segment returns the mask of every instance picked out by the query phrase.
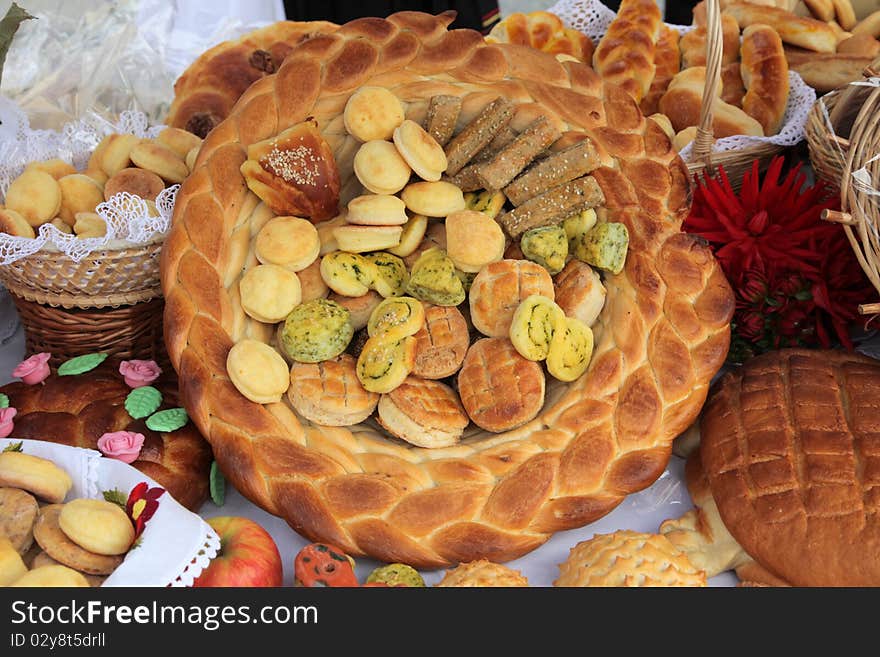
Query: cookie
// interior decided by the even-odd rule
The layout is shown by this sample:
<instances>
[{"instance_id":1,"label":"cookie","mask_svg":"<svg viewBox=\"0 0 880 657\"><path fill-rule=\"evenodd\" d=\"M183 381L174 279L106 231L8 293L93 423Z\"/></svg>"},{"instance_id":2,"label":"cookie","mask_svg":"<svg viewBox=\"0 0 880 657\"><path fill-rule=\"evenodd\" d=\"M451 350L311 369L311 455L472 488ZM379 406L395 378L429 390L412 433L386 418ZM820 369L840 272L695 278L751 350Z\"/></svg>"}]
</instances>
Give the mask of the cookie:
<instances>
[{"instance_id":1,"label":"cookie","mask_svg":"<svg viewBox=\"0 0 880 657\"><path fill-rule=\"evenodd\" d=\"M351 253L365 253L373 251L379 251L394 247L399 244L402 233L402 226L368 226L347 225L334 228L333 234L340 250Z\"/></svg>"},{"instance_id":2,"label":"cookie","mask_svg":"<svg viewBox=\"0 0 880 657\"><path fill-rule=\"evenodd\" d=\"M573 258L556 277L554 282L555 300L566 316L578 319L591 327L596 321L605 303L606 295L606 290L602 283L600 275L589 265Z\"/></svg>"},{"instance_id":3,"label":"cookie","mask_svg":"<svg viewBox=\"0 0 880 657\"><path fill-rule=\"evenodd\" d=\"M97 147L89 161L88 168L100 168L109 178L123 169L130 166L132 162L130 155L133 149L140 144L141 139L131 134L110 134Z\"/></svg>"},{"instance_id":4,"label":"cookie","mask_svg":"<svg viewBox=\"0 0 880 657\"><path fill-rule=\"evenodd\" d=\"M47 173L57 180L65 176L77 173L77 169L70 164L58 158L54 158L48 160L32 162L25 167L25 170L38 170Z\"/></svg>"},{"instance_id":5,"label":"cookie","mask_svg":"<svg viewBox=\"0 0 880 657\"><path fill-rule=\"evenodd\" d=\"M33 542L33 525L36 519L39 509L36 499L26 491L16 488L0 488L0 537L5 536L20 554L25 554L30 548Z\"/></svg>"},{"instance_id":6,"label":"cookie","mask_svg":"<svg viewBox=\"0 0 880 657\"><path fill-rule=\"evenodd\" d=\"M394 130L404 121L405 116L404 109L399 99L386 88L366 86L361 88L350 97L346 104L343 114L344 126L348 133L363 142L374 140L387 140L392 138Z\"/></svg>"},{"instance_id":7,"label":"cookie","mask_svg":"<svg viewBox=\"0 0 880 657\"><path fill-rule=\"evenodd\" d=\"M107 225L105 220L100 216L93 212L80 212L75 215L73 227L73 231L78 238L97 238L106 236Z\"/></svg>"},{"instance_id":8,"label":"cookie","mask_svg":"<svg viewBox=\"0 0 880 657\"><path fill-rule=\"evenodd\" d=\"M425 181L438 181L447 167L447 157L441 145L417 123L411 120L404 120L393 132L393 142L403 158L414 172Z\"/></svg>"},{"instance_id":9,"label":"cookie","mask_svg":"<svg viewBox=\"0 0 880 657\"><path fill-rule=\"evenodd\" d=\"M475 327L483 334L490 337L508 337L514 312L522 301L530 295L540 295L553 301L555 296L552 279L546 269L535 263L529 261L504 259L485 266L476 276L469 292L469 304L471 317Z\"/></svg>"},{"instance_id":10,"label":"cookie","mask_svg":"<svg viewBox=\"0 0 880 657\"><path fill-rule=\"evenodd\" d=\"M517 571L503 565L491 562L485 559L463 563L452 569L447 570L442 580L435 585L438 587L529 587L527 578Z\"/></svg>"},{"instance_id":11,"label":"cookie","mask_svg":"<svg viewBox=\"0 0 880 657\"><path fill-rule=\"evenodd\" d=\"M408 219L404 202L396 196L383 194L370 194L356 197L349 202L347 207L348 211L347 218L348 223L367 226L382 226L403 225L407 223Z\"/></svg>"},{"instance_id":12,"label":"cookie","mask_svg":"<svg viewBox=\"0 0 880 657\"><path fill-rule=\"evenodd\" d=\"M27 573L28 569L23 560L21 555L9 539L2 534L2 530L0 530L0 587L8 586L20 578ZM2 515L0 515L0 522L2 522Z\"/></svg>"},{"instance_id":13,"label":"cookie","mask_svg":"<svg viewBox=\"0 0 880 657\"><path fill-rule=\"evenodd\" d=\"M474 343L469 349L457 378L458 388L462 404L472 421L485 430L496 433L516 428L535 418L543 406L545 389L545 376L540 364L523 358L506 338L483 338Z\"/></svg>"},{"instance_id":14,"label":"cookie","mask_svg":"<svg viewBox=\"0 0 880 657\"><path fill-rule=\"evenodd\" d=\"M78 545L70 539L60 527L59 520L64 505L58 504L53 504L41 508L34 527L34 538L43 550L54 560L64 565L84 573L99 575L110 575L123 560L121 555L102 555L94 553Z\"/></svg>"},{"instance_id":15,"label":"cookie","mask_svg":"<svg viewBox=\"0 0 880 657\"><path fill-rule=\"evenodd\" d=\"M287 393L288 398L296 411L308 420L324 426L349 426L362 422L372 414L379 401L379 394L364 389L357 376L355 358L348 354L342 354L333 359L317 363L294 363L290 372L290 387Z\"/></svg>"},{"instance_id":16,"label":"cookie","mask_svg":"<svg viewBox=\"0 0 880 657\"><path fill-rule=\"evenodd\" d=\"M373 193L389 195L397 193L406 186L409 181L412 171L395 146L391 142L380 140L372 140L363 144L354 156L353 165L355 175L364 187Z\"/></svg>"},{"instance_id":17,"label":"cookie","mask_svg":"<svg viewBox=\"0 0 880 657\"><path fill-rule=\"evenodd\" d=\"M51 461L21 452L0 452L0 486L22 489L31 493L38 498L53 503L62 502L72 486L72 481L67 472Z\"/></svg>"},{"instance_id":18,"label":"cookie","mask_svg":"<svg viewBox=\"0 0 880 657\"><path fill-rule=\"evenodd\" d=\"M29 571L9 586L16 587L89 587L90 585L83 574L63 565L51 565Z\"/></svg>"},{"instance_id":19,"label":"cookie","mask_svg":"<svg viewBox=\"0 0 880 657\"><path fill-rule=\"evenodd\" d=\"M425 307L425 324L416 335L416 353L413 374L424 379L442 379L453 375L461 368L470 343L470 338L467 323L458 308L453 306L432 306Z\"/></svg>"},{"instance_id":20,"label":"cookie","mask_svg":"<svg viewBox=\"0 0 880 657\"><path fill-rule=\"evenodd\" d=\"M284 358L274 349L266 344L252 339L245 339L235 344L230 350L227 356L227 372L234 386L249 400L262 404L278 402L289 386L289 370Z\"/></svg>"},{"instance_id":21,"label":"cookie","mask_svg":"<svg viewBox=\"0 0 880 657\"><path fill-rule=\"evenodd\" d=\"M35 569L50 566L63 565L51 558L46 552L41 550L32 560L31 569ZM100 587L107 578L106 576L86 574L88 573L82 573L84 577L91 587Z\"/></svg>"},{"instance_id":22,"label":"cookie","mask_svg":"<svg viewBox=\"0 0 880 657\"><path fill-rule=\"evenodd\" d=\"M460 210L447 216L445 222L447 246L447 254L461 271L472 273L478 272L486 265L503 259L506 246L506 238L503 230L499 224L485 213L473 210Z\"/></svg>"},{"instance_id":23,"label":"cookie","mask_svg":"<svg viewBox=\"0 0 880 657\"><path fill-rule=\"evenodd\" d=\"M126 167L108 179L104 187L104 199L108 200L115 195L122 192L126 192L152 202L165 188L165 182L157 175L149 171L135 167Z\"/></svg>"},{"instance_id":24,"label":"cookie","mask_svg":"<svg viewBox=\"0 0 880 657\"><path fill-rule=\"evenodd\" d=\"M363 295L356 297L349 297L341 295L335 292L331 293L328 298L349 311L350 315L349 320L354 330L357 331L366 327L371 315L373 311L382 301L383 297L375 291L371 290Z\"/></svg>"},{"instance_id":25,"label":"cookie","mask_svg":"<svg viewBox=\"0 0 880 657\"><path fill-rule=\"evenodd\" d=\"M105 200L102 187L89 176L77 173L62 177L58 180L58 184L61 189L62 200L58 216L72 227L76 221L75 215L81 212L94 212L97 206Z\"/></svg>"},{"instance_id":26,"label":"cookie","mask_svg":"<svg viewBox=\"0 0 880 657\"><path fill-rule=\"evenodd\" d=\"M265 323L273 324L284 320L293 309L301 303L302 295L300 281L295 272L273 264L262 264L248 269L239 281L242 309L252 318Z\"/></svg>"},{"instance_id":27,"label":"cookie","mask_svg":"<svg viewBox=\"0 0 880 657\"><path fill-rule=\"evenodd\" d=\"M12 236L29 238L33 239L36 235L34 228L21 214L8 208L0 209L0 233L4 233Z\"/></svg>"},{"instance_id":28,"label":"cookie","mask_svg":"<svg viewBox=\"0 0 880 657\"><path fill-rule=\"evenodd\" d=\"M431 217L446 217L454 212L466 209L466 206L462 190L454 184L443 181L435 182L417 182L407 185L401 193L401 198L406 205L407 209L416 214L421 214Z\"/></svg>"},{"instance_id":29,"label":"cookie","mask_svg":"<svg viewBox=\"0 0 880 657\"><path fill-rule=\"evenodd\" d=\"M182 183L190 173L182 156L178 156L174 151L160 143L149 141L143 141L132 148L130 155L131 162L138 167L154 173L167 182L172 183Z\"/></svg>"},{"instance_id":30,"label":"cookie","mask_svg":"<svg viewBox=\"0 0 880 657\"><path fill-rule=\"evenodd\" d=\"M419 247L425 235L428 224L427 216L416 214L409 218L403 228L398 245L387 249L388 252L399 257L404 258L414 253Z\"/></svg>"},{"instance_id":31,"label":"cookie","mask_svg":"<svg viewBox=\"0 0 880 657\"><path fill-rule=\"evenodd\" d=\"M391 392L382 396L378 404L378 421L389 433L418 447L437 448L452 446L459 441L464 430L470 422L456 394L450 387L440 382L409 376Z\"/></svg>"},{"instance_id":32,"label":"cookie","mask_svg":"<svg viewBox=\"0 0 880 657\"><path fill-rule=\"evenodd\" d=\"M109 556L126 554L135 538L134 528L130 519L120 506L104 500L83 498L79 498L66 503L61 509L58 520L61 529L69 539L81 547L96 554Z\"/></svg>"},{"instance_id":33,"label":"cookie","mask_svg":"<svg viewBox=\"0 0 880 657\"><path fill-rule=\"evenodd\" d=\"M156 136L155 141L170 149L181 158L185 159L187 155L191 150L200 148L203 139L185 130L173 127L166 127Z\"/></svg>"},{"instance_id":34,"label":"cookie","mask_svg":"<svg viewBox=\"0 0 880 657\"><path fill-rule=\"evenodd\" d=\"M276 265L297 272L311 265L319 256L321 245L318 232L314 225L308 220L290 216L280 216L272 219L263 226L257 235L254 244L255 254L260 263Z\"/></svg>"},{"instance_id":35,"label":"cookie","mask_svg":"<svg viewBox=\"0 0 880 657\"><path fill-rule=\"evenodd\" d=\"M49 174L43 171L32 169L24 172L11 182L6 193L6 209L15 211L25 218L33 228L49 221L57 215L60 209L62 200L62 193L58 182Z\"/></svg>"}]
</instances>

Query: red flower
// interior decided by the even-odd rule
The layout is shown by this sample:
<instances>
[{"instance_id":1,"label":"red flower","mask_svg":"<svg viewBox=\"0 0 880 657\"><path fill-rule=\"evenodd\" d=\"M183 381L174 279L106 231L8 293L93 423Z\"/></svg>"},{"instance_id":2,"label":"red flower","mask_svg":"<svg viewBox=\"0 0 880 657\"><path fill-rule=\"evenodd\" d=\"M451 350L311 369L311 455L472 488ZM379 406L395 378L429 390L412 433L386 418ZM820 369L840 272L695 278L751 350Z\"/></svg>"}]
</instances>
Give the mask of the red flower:
<instances>
[{"instance_id":1,"label":"red flower","mask_svg":"<svg viewBox=\"0 0 880 657\"><path fill-rule=\"evenodd\" d=\"M126 511L135 526L135 537L140 536L144 529L146 522L154 515L157 510L159 505L158 500L165 492L164 488L158 487L150 488L146 482L141 482L133 488L128 498L126 505Z\"/></svg>"},{"instance_id":2,"label":"red flower","mask_svg":"<svg viewBox=\"0 0 880 657\"><path fill-rule=\"evenodd\" d=\"M789 346L832 346L832 334L850 349L849 324L858 316L857 306L874 298L876 294L858 263L840 225L822 221L820 216L823 209L839 209L839 198L822 182L808 188L799 164L781 180L784 158L776 157L761 183L757 163L745 174L741 194L735 194L722 167L718 179L698 180L691 213L684 225L684 229L708 240L736 294L735 342L744 340L760 350ZM740 353L752 353L754 349L740 349Z\"/></svg>"}]
</instances>

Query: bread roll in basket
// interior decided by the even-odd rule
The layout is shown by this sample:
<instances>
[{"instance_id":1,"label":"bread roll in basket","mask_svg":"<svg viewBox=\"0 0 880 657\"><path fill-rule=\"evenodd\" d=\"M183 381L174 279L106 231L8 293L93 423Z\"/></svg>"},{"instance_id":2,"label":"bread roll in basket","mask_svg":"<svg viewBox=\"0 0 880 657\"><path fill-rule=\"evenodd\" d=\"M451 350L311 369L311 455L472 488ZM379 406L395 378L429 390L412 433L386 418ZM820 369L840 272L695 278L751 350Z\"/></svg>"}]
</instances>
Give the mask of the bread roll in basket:
<instances>
[{"instance_id":1,"label":"bread roll in basket","mask_svg":"<svg viewBox=\"0 0 880 657\"><path fill-rule=\"evenodd\" d=\"M350 553L429 568L486 557L497 562L513 559L543 544L553 532L582 526L610 512L630 493L648 487L666 468L673 438L693 421L704 401L710 380L726 357L734 296L707 244L679 231L690 204L689 174L661 127L645 118L625 90L602 82L588 65L557 59L524 46L485 43L475 30L446 30L453 16L400 11L386 19L364 18L299 44L276 73L255 83L204 143L195 170L180 191L162 265L167 347L179 377L185 407L210 442L222 470L240 492L311 540L330 542ZM272 332L245 316L237 296L239 278L254 249L249 223L257 203L240 172L247 148L313 116L334 153L341 177L342 205L352 198L352 158L359 144L344 131L342 112L350 95L364 85L388 87L403 103L408 117L421 122L430 96L447 93L463 97L462 117L472 117L501 94L516 104L512 127L520 130L540 114L549 117L564 134L585 133L595 144L603 165L592 173L604 192L609 221L625 222L631 236L625 270L605 278L609 297L597 325L597 344L588 372L572 384L553 386L537 419L503 434L473 433L451 448L420 449L385 436L374 422L347 428L320 427L300 419L286 401L262 405L249 401L231 384L225 365L231 345L248 336L270 341Z\"/></svg>"}]
</instances>

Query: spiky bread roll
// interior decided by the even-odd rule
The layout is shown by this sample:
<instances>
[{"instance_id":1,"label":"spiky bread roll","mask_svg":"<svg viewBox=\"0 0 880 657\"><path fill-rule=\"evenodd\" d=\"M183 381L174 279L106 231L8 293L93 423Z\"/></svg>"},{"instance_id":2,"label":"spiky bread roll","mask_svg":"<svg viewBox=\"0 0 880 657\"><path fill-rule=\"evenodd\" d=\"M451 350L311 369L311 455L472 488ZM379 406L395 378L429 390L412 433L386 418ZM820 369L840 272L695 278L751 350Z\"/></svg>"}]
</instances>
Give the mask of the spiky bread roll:
<instances>
[{"instance_id":1,"label":"spiky bread roll","mask_svg":"<svg viewBox=\"0 0 880 657\"><path fill-rule=\"evenodd\" d=\"M628 493L647 487L663 472L671 451L671 441L693 421L727 352L734 296L708 247L679 229L689 210L689 175L658 124L644 119L631 95L599 78L589 66L511 44L487 44L475 30L447 30L452 16L400 11L386 19L361 19L299 44L276 74L255 83L203 144L196 169L181 188L162 261L166 340L188 411L213 446L216 459L239 491L271 513L282 516L306 538L332 543L349 553L426 568L479 559L509 560L540 546L555 531L585 525L614 509ZM264 405L248 402L231 384L224 365L231 345L261 329L235 305L235 288L252 248L247 225L260 205L238 173L249 144L269 138L313 116L335 155L341 179L340 208L361 191L353 182L352 161L360 142L345 133L342 116L349 95L365 85L386 86L404 103L408 118L424 117L431 97L448 94L462 98L461 127L501 93L515 106L511 124L520 130L543 114L569 136L580 134L594 142L599 166L592 174L605 195L607 220L626 223L630 236L629 254L621 274L605 276L608 300L597 322L602 325L589 371L573 383L547 391L548 402L535 419L506 434L466 434L456 446L432 450L413 447L390 440L371 424L331 429L302 422L286 402Z\"/></svg>"}]
</instances>

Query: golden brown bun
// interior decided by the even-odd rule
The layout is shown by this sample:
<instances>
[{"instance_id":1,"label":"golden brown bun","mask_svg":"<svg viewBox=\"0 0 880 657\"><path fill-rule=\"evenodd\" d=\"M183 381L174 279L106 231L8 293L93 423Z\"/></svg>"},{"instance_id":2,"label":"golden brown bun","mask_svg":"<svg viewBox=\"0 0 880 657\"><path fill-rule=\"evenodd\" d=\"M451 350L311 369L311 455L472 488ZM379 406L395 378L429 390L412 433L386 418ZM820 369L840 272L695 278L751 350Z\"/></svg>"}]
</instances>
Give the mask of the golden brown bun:
<instances>
[{"instance_id":1,"label":"golden brown bun","mask_svg":"<svg viewBox=\"0 0 880 657\"><path fill-rule=\"evenodd\" d=\"M484 335L491 337L507 337L513 315L520 302L530 295L539 295L554 299L553 282L546 269L535 263L525 260L501 260L485 266L477 275L472 284L469 294L470 314L476 328Z\"/></svg>"},{"instance_id":2,"label":"golden brown bun","mask_svg":"<svg viewBox=\"0 0 880 657\"><path fill-rule=\"evenodd\" d=\"M234 41L225 41L205 52L188 67L175 83L173 100L165 122L171 126L184 129L203 138L228 115L237 100L253 82L277 71L287 54L299 43L315 35L336 30L336 24L323 21L303 22L283 21L251 32Z\"/></svg>"},{"instance_id":3,"label":"golden brown bun","mask_svg":"<svg viewBox=\"0 0 880 657\"><path fill-rule=\"evenodd\" d=\"M741 65L738 61L722 67L721 74L722 90L721 97L723 101L731 105L741 108L746 91L743 81L741 71Z\"/></svg>"},{"instance_id":4,"label":"golden brown bun","mask_svg":"<svg viewBox=\"0 0 880 657\"><path fill-rule=\"evenodd\" d=\"M555 587L644 587L707 586L706 573L691 564L686 554L679 551L662 535L641 533L630 530L621 530L612 534L598 535L573 547L568 557L559 567L560 575L554 582Z\"/></svg>"},{"instance_id":5,"label":"golden brown bun","mask_svg":"<svg viewBox=\"0 0 880 657\"><path fill-rule=\"evenodd\" d=\"M809 18L800 17L783 9L775 7L760 6L745 2L734 2L726 7L725 12L730 14L737 20L739 27L743 29L754 24L765 24L777 31L783 42L805 48L817 52L834 53L837 42L833 29L824 22Z\"/></svg>"},{"instance_id":6,"label":"golden brown bun","mask_svg":"<svg viewBox=\"0 0 880 657\"><path fill-rule=\"evenodd\" d=\"M460 369L470 344L469 330L465 319L457 307L451 306L425 306L425 324L416 335L416 356L413 374L420 377L430 379L441 379L453 375Z\"/></svg>"},{"instance_id":7,"label":"golden brown bun","mask_svg":"<svg viewBox=\"0 0 880 657\"><path fill-rule=\"evenodd\" d=\"M655 48L662 28L662 17L658 4L653 0L622 0L617 15L600 41L593 55L593 67L603 79L620 85L639 102L647 95L655 75Z\"/></svg>"},{"instance_id":8,"label":"golden brown bun","mask_svg":"<svg viewBox=\"0 0 880 657\"><path fill-rule=\"evenodd\" d=\"M644 115L648 116L659 111L659 100L665 92L671 80L681 70L681 59L680 40L678 31L664 24L656 44L654 57L655 73L650 88L640 103L640 107Z\"/></svg>"},{"instance_id":9,"label":"golden brown bun","mask_svg":"<svg viewBox=\"0 0 880 657\"><path fill-rule=\"evenodd\" d=\"M880 52L880 41L870 34L864 33L860 33L839 42L837 48L837 54L857 55L867 57L876 57Z\"/></svg>"},{"instance_id":10,"label":"golden brown bun","mask_svg":"<svg viewBox=\"0 0 880 657\"><path fill-rule=\"evenodd\" d=\"M700 26L681 37L680 44L683 68L706 65L706 48L707 30L705 26ZM740 50L740 28L736 20L732 15L723 13L721 17L723 44L722 64L728 64L738 61Z\"/></svg>"},{"instance_id":11,"label":"golden brown bun","mask_svg":"<svg viewBox=\"0 0 880 657\"><path fill-rule=\"evenodd\" d=\"M501 564L482 559L481 560L463 563L445 573L444 577L435 585L439 587L529 587L528 579L519 572Z\"/></svg>"},{"instance_id":12,"label":"golden brown bun","mask_svg":"<svg viewBox=\"0 0 880 657\"><path fill-rule=\"evenodd\" d=\"M142 420L133 420L124 407L124 402L130 390L119 373L119 361L108 360L91 372L75 376L51 376L41 385L31 386L19 381L0 387L0 391L9 397L11 405L19 410L15 418L16 437L20 439L48 440L62 444L96 450L97 441L103 432L137 431L146 437L139 457L131 465L155 480L186 508L197 509L208 498L208 476L212 459L210 447L191 421L174 432L159 432L149 429ZM163 393L163 408L179 406L176 378L172 369L166 365L160 378L152 384Z\"/></svg>"},{"instance_id":13,"label":"golden brown bun","mask_svg":"<svg viewBox=\"0 0 880 657\"><path fill-rule=\"evenodd\" d=\"M432 448L448 447L457 443L470 421L455 391L443 383L413 376L409 376L403 383L390 393L382 395L378 405L378 421L390 434L419 447Z\"/></svg>"},{"instance_id":14,"label":"golden brown bun","mask_svg":"<svg viewBox=\"0 0 880 657\"><path fill-rule=\"evenodd\" d=\"M852 32L854 35L867 34L880 39L880 10L878 10L865 17L853 27Z\"/></svg>"},{"instance_id":15,"label":"golden brown bun","mask_svg":"<svg viewBox=\"0 0 880 657\"><path fill-rule=\"evenodd\" d=\"M317 363L294 363L290 372L291 384L287 394L295 410L308 420L327 426L350 426L363 421L371 415L379 401L379 395L365 390L357 378L355 358L347 354L342 354L334 359Z\"/></svg>"},{"instance_id":16,"label":"golden brown bun","mask_svg":"<svg viewBox=\"0 0 880 657\"><path fill-rule=\"evenodd\" d=\"M857 54L827 53L817 53L797 48L785 47L785 53L790 69L797 72L809 86L813 87L818 93L825 93L842 87L853 81L861 79L864 69L873 63L874 57Z\"/></svg>"},{"instance_id":17,"label":"golden brown bun","mask_svg":"<svg viewBox=\"0 0 880 657\"><path fill-rule=\"evenodd\" d=\"M789 91L788 66L781 41L776 31L766 25L751 25L743 31L741 72L745 88L748 90L743 99L743 110L759 122L767 136L776 134L781 128L788 101Z\"/></svg>"},{"instance_id":18,"label":"golden brown bun","mask_svg":"<svg viewBox=\"0 0 880 657\"><path fill-rule=\"evenodd\" d=\"M528 46L555 55L569 55L582 62L591 63L594 49L592 41L580 31L567 27L556 15L546 11L534 11L527 14L516 12L506 16L494 26L486 38L487 42L511 43Z\"/></svg>"},{"instance_id":19,"label":"golden brown bun","mask_svg":"<svg viewBox=\"0 0 880 657\"><path fill-rule=\"evenodd\" d=\"M707 402L701 422L700 459L724 525L750 556L773 575L796 586L880 586L880 524L874 521L880 508L876 485L880 450L880 409L875 402L880 391L880 362L844 351L794 350L775 351L750 359L740 368L721 378Z\"/></svg>"},{"instance_id":20,"label":"golden brown bun","mask_svg":"<svg viewBox=\"0 0 880 657\"><path fill-rule=\"evenodd\" d=\"M453 17L402 12L385 19L359 19L331 34L305 42L288 57L278 74L252 86L229 117L203 144L195 171L184 184L175 205L175 220L162 254L166 341L191 417L210 436L218 463L238 490L260 507L285 518L310 540L329 541L352 554L434 568L486 557L505 562L538 547L554 532L590 523L615 508L628 493L645 488L664 472L673 438L691 423L703 401L708 383L727 354L733 295L708 247L679 229L689 209L689 174L660 126L643 118L634 100L617 86L603 83L591 68L515 44L487 44L476 31L446 29ZM587 374L549 399L538 420L510 433L489 436L476 430L463 444L437 451L401 445L372 424L330 430L304 425L287 404L262 406L243 400L224 371L226 351L254 330L233 301L238 273L253 244L239 235L253 228L256 200L243 185L238 169L247 147L313 115L338 160L345 202L361 192L349 169L358 143L343 134L341 114L347 99L358 87L384 84L417 115L438 94L462 96L462 125L502 91L514 106L516 127L543 113L565 131L594 139L602 161L593 174L605 195L604 214L630 230L630 251L600 319L604 327Z\"/></svg>"},{"instance_id":21,"label":"golden brown bun","mask_svg":"<svg viewBox=\"0 0 880 657\"><path fill-rule=\"evenodd\" d=\"M165 189L165 183L157 174L137 167L126 167L108 179L104 186L104 199L108 200L117 193L126 192L147 200L154 201L159 194Z\"/></svg>"}]
</instances>

